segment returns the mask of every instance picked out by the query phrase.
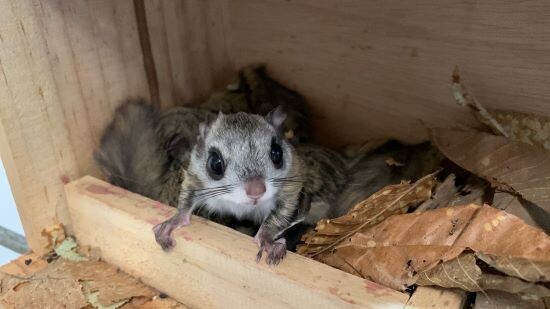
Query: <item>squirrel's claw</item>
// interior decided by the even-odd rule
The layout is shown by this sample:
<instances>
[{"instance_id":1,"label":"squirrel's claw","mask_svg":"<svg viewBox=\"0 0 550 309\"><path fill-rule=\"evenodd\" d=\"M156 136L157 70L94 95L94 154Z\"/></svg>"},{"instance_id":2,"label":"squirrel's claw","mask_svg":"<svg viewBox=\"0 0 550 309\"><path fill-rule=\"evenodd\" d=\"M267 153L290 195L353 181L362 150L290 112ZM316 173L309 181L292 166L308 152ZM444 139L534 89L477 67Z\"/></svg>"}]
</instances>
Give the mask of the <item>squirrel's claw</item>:
<instances>
[{"instance_id":1,"label":"squirrel's claw","mask_svg":"<svg viewBox=\"0 0 550 309\"><path fill-rule=\"evenodd\" d=\"M161 223L154 226L153 229L155 235L155 239L157 243L161 246L164 251L167 251L175 245L174 241L171 235L174 230L180 227L188 225L190 222L190 213L178 211L173 217Z\"/></svg>"},{"instance_id":2,"label":"squirrel's claw","mask_svg":"<svg viewBox=\"0 0 550 309\"><path fill-rule=\"evenodd\" d=\"M261 241L260 249L256 256L256 262L260 261L264 251L266 252L266 263L269 265L278 265L282 259L286 256L286 242L285 238L280 238L274 242L270 241Z\"/></svg>"}]
</instances>

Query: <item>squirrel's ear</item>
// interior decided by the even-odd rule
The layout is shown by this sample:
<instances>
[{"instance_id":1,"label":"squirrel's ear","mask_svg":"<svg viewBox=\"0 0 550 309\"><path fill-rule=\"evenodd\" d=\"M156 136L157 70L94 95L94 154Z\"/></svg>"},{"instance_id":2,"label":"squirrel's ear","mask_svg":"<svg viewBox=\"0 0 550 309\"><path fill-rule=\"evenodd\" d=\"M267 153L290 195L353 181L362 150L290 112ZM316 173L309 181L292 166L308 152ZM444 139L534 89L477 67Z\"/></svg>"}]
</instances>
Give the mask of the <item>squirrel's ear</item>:
<instances>
[{"instance_id":1,"label":"squirrel's ear","mask_svg":"<svg viewBox=\"0 0 550 309\"><path fill-rule=\"evenodd\" d=\"M275 109L271 111L266 115L265 119L271 124L278 130L279 130L282 124L286 119L287 116L283 109L282 105L278 105Z\"/></svg>"},{"instance_id":2,"label":"squirrel's ear","mask_svg":"<svg viewBox=\"0 0 550 309\"><path fill-rule=\"evenodd\" d=\"M210 130L212 125L216 120L217 119L222 117L223 113L220 111L216 117L215 120L212 116L207 116L207 119L199 124L199 130L198 141L199 145L203 145Z\"/></svg>"},{"instance_id":3,"label":"squirrel's ear","mask_svg":"<svg viewBox=\"0 0 550 309\"><path fill-rule=\"evenodd\" d=\"M206 122L201 122L199 125L199 139L204 141L205 140L208 133L210 129L210 123Z\"/></svg>"},{"instance_id":4,"label":"squirrel's ear","mask_svg":"<svg viewBox=\"0 0 550 309\"><path fill-rule=\"evenodd\" d=\"M206 137L210 129L210 122L206 121L205 122L201 122L199 125L199 134L197 138L197 146L199 151L204 149Z\"/></svg>"}]
</instances>

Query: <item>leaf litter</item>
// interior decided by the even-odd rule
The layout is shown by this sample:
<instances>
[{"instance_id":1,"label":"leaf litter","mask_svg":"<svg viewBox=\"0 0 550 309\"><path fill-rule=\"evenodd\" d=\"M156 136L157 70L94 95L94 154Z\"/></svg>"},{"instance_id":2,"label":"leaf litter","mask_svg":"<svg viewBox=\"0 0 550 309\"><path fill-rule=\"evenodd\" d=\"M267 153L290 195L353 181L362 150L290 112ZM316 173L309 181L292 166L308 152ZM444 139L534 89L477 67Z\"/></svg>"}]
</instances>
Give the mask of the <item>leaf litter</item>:
<instances>
[{"instance_id":1,"label":"leaf litter","mask_svg":"<svg viewBox=\"0 0 550 309\"><path fill-rule=\"evenodd\" d=\"M503 273L520 281L531 282L540 297L547 296L544 287L535 283L548 281L548 271L550 252L550 240L546 234L539 229L529 226L514 216L489 206L470 205L442 208L430 211L395 215L374 226L368 227L356 233L347 240L338 245L331 251L325 251L314 258L335 267L399 290L405 290L409 285L420 284L464 288L454 282L456 278L448 274L448 270L457 267L456 259L469 252L483 253L482 257L491 256L500 263L486 263ZM477 284L482 288L502 287L504 283L498 282L494 286ZM463 277L473 276L474 272L469 271ZM484 276L475 281L484 280L491 277ZM474 291L469 285L467 291Z\"/></svg>"},{"instance_id":2,"label":"leaf litter","mask_svg":"<svg viewBox=\"0 0 550 309\"><path fill-rule=\"evenodd\" d=\"M526 221L532 220L548 232L550 228L550 153L546 150L520 142L509 140L505 138L485 133L472 131L462 131L441 129L432 131L431 136L434 143L446 157L467 170L487 180L498 190L506 194L497 196L497 204L502 206L514 203L513 198L517 198L516 207L520 206L522 202L530 207L523 207L529 215Z\"/></svg>"},{"instance_id":3,"label":"leaf litter","mask_svg":"<svg viewBox=\"0 0 550 309\"><path fill-rule=\"evenodd\" d=\"M43 307L56 308L60 307L79 308L108 308L112 309L121 308L184 308L184 306L168 298L160 300L158 292L111 265L101 261L91 256L83 256L78 253L74 238L68 237L55 248L55 253L51 255L56 257L49 262L36 255L23 256L0 268L0 305L9 308L34 308Z\"/></svg>"},{"instance_id":4,"label":"leaf litter","mask_svg":"<svg viewBox=\"0 0 550 309\"><path fill-rule=\"evenodd\" d=\"M405 182L400 184L388 186L369 197L369 198L353 207L346 215L338 218L320 221L314 230L304 235L303 239L305 243L297 248L298 253L312 257L327 251L364 228L375 225L391 215L406 212L408 207L415 206L430 198L432 190L436 183L435 177L431 174L424 177L413 184Z\"/></svg>"},{"instance_id":5,"label":"leaf litter","mask_svg":"<svg viewBox=\"0 0 550 309\"><path fill-rule=\"evenodd\" d=\"M550 139L550 121L542 117L515 112L493 110L484 108L465 86L457 69L453 72L452 94L458 104L471 110L480 121L488 127L487 132L431 129L431 142L456 168L449 170L444 166L437 179L432 174L413 184L405 183L385 187L351 209L346 215L328 220L322 220L302 238L303 244L298 246L298 253L351 273L399 290L404 290L413 285L433 285L482 293L478 298L491 302L490 295L506 295L518 302L550 297L550 242L548 235L550 220ZM391 166L396 165L390 158L386 163ZM454 169L459 169L462 175L454 174Z\"/></svg>"}]
</instances>

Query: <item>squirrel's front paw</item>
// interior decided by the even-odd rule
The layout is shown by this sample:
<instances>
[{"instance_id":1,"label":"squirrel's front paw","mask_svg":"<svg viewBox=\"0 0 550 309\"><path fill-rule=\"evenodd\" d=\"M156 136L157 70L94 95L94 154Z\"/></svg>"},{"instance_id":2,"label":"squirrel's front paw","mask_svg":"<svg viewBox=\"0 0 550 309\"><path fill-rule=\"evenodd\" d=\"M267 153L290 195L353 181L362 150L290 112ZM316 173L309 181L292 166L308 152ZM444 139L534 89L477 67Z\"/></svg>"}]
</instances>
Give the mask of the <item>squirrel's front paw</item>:
<instances>
[{"instance_id":1,"label":"squirrel's front paw","mask_svg":"<svg viewBox=\"0 0 550 309\"><path fill-rule=\"evenodd\" d=\"M174 230L180 227L188 225L190 222L190 218L191 214L190 211L178 211L174 216L167 220L161 223L154 226L153 229L155 236L156 242L161 246L164 251L168 250L174 246L174 241L171 235Z\"/></svg>"},{"instance_id":2,"label":"squirrel's front paw","mask_svg":"<svg viewBox=\"0 0 550 309\"><path fill-rule=\"evenodd\" d=\"M285 257L286 253L286 238L280 238L274 242L270 241L261 241L260 248L259 252L257 253L256 260L258 262L260 261L264 251L266 252L266 263L269 265L278 265L283 258Z\"/></svg>"},{"instance_id":3,"label":"squirrel's front paw","mask_svg":"<svg viewBox=\"0 0 550 309\"><path fill-rule=\"evenodd\" d=\"M162 223L161 223L154 226L153 229L155 235L155 239L157 243L161 246L164 251L168 250L174 246L174 241L171 235L172 230L169 222L167 221Z\"/></svg>"}]
</instances>

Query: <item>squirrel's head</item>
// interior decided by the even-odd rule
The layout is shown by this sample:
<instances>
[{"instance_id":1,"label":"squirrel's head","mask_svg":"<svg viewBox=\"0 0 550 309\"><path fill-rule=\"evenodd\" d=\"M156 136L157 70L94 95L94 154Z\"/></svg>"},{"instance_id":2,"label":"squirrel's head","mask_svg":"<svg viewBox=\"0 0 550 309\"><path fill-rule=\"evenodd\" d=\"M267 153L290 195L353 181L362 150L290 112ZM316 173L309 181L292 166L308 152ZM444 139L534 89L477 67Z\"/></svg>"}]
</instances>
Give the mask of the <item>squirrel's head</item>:
<instances>
[{"instance_id":1,"label":"squirrel's head","mask_svg":"<svg viewBox=\"0 0 550 309\"><path fill-rule=\"evenodd\" d=\"M293 179L298 175L293 175L292 170L294 155L294 149L284 137L281 126L287 116L280 106L264 117L245 113L227 114L220 113L213 122L201 124L198 140L192 152L189 170L201 183L204 188L204 199L228 200L243 207L252 207L275 196L283 186L293 185ZM200 190L196 197L200 201Z\"/></svg>"}]
</instances>

